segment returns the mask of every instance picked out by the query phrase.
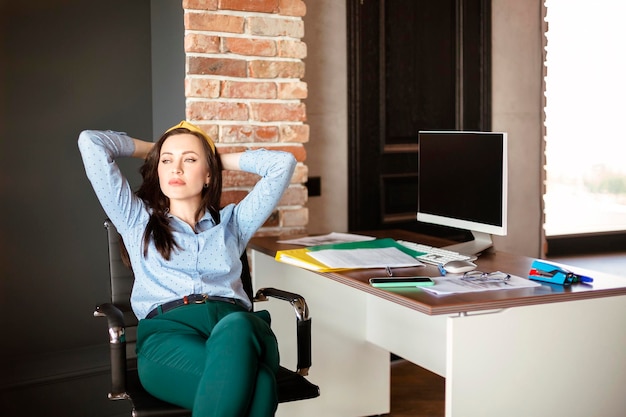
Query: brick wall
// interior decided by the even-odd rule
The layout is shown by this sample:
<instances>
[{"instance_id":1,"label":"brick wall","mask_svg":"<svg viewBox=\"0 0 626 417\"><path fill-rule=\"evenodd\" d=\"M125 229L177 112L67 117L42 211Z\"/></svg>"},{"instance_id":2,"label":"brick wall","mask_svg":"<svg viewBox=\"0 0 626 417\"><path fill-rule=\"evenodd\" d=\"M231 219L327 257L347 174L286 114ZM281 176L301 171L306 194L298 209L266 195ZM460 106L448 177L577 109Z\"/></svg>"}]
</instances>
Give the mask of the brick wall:
<instances>
[{"instance_id":1,"label":"brick wall","mask_svg":"<svg viewBox=\"0 0 626 417\"><path fill-rule=\"evenodd\" d=\"M301 40L304 34L303 16L307 12L303 0L183 0L184 15L186 66L185 87L187 120L203 127L214 140L222 153L262 147L287 151L295 154L298 164L290 185L274 213L259 231L258 235L289 235L305 233L308 220L307 191L304 185L307 179L306 152L304 145L309 140L309 127L306 123L306 108L302 100L307 97L307 85L303 81L306 46ZM259 178L251 173L229 172L224 177L223 203L237 202L243 198Z\"/></svg>"}]
</instances>

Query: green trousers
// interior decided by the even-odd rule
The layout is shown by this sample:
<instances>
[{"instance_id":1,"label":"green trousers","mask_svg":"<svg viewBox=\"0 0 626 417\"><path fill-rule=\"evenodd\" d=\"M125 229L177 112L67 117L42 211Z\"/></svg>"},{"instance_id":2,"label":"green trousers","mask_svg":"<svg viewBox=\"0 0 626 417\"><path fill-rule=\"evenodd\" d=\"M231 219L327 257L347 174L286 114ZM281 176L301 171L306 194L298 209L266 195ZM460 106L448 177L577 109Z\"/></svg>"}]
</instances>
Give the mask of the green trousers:
<instances>
[{"instance_id":1,"label":"green trousers","mask_svg":"<svg viewBox=\"0 0 626 417\"><path fill-rule=\"evenodd\" d=\"M193 410L193 417L266 417L274 415L278 404L275 375L279 366L279 357L276 338L270 327L270 314L266 311L251 313L236 305L217 301L211 301L204 304L197 304L180 307L151 319L141 320L138 327L137 342L138 372L143 386L152 395L163 400Z\"/></svg>"}]
</instances>

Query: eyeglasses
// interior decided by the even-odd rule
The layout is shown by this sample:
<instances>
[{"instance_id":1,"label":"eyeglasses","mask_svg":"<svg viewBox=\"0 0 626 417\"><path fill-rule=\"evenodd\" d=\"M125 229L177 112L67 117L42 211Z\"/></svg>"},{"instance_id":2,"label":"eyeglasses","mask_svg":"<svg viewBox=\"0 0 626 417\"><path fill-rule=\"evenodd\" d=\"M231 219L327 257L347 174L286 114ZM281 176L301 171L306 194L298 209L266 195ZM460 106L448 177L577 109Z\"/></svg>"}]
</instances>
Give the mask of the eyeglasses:
<instances>
[{"instance_id":1,"label":"eyeglasses","mask_svg":"<svg viewBox=\"0 0 626 417\"><path fill-rule=\"evenodd\" d=\"M474 270L464 273L461 279L469 281L492 282L501 282L505 283L511 278L510 274L498 271L489 273Z\"/></svg>"}]
</instances>

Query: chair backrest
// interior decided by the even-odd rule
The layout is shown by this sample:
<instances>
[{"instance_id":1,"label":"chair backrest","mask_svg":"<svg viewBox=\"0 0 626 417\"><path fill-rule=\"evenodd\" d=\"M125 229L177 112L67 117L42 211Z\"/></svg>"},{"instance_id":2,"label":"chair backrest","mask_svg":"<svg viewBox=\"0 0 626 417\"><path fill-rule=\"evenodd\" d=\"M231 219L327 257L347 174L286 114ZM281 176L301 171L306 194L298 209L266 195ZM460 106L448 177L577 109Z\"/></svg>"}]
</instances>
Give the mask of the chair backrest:
<instances>
[{"instance_id":1,"label":"chair backrest","mask_svg":"<svg viewBox=\"0 0 626 417\"><path fill-rule=\"evenodd\" d=\"M111 302L119 308L124 314L124 318L126 326L127 358L135 358L136 330L138 320L131 309L130 298L134 281L134 275L131 269L124 264L121 254L121 237L112 222L107 219L104 223L107 232L110 279L110 296ZM243 283L244 289L250 300L253 300L253 294L252 283L247 254L244 252L241 258L243 268L241 278Z\"/></svg>"},{"instance_id":2,"label":"chair backrest","mask_svg":"<svg viewBox=\"0 0 626 417\"><path fill-rule=\"evenodd\" d=\"M107 233L109 262L110 282L110 301L123 312L124 316L126 343L126 355L127 359L132 359L136 358L136 329L138 320L131 308L130 297L134 281L134 275L131 269L124 264L121 254L121 238L115 227L111 221L107 219L104 223Z\"/></svg>"}]
</instances>

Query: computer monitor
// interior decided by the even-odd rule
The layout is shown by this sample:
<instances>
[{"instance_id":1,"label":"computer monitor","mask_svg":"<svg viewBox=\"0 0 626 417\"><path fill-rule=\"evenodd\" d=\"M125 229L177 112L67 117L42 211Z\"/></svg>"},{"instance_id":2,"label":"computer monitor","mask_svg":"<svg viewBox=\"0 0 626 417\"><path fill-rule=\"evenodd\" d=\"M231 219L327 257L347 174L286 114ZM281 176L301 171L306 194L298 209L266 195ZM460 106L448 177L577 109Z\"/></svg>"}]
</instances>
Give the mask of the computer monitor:
<instances>
[{"instance_id":1,"label":"computer monitor","mask_svg":"<svg viewBox=\"0 0 626 417\"><path fill-rule=\"evenodd\" d=\"M499 132L439 131L419 131L418 136L419 151L418 162L418 202L417 221L469 230L475 239L445 248L469 255L477 254L492 246L491 235L507 235L507 134Z\"/></svg>"}]
</instances>

